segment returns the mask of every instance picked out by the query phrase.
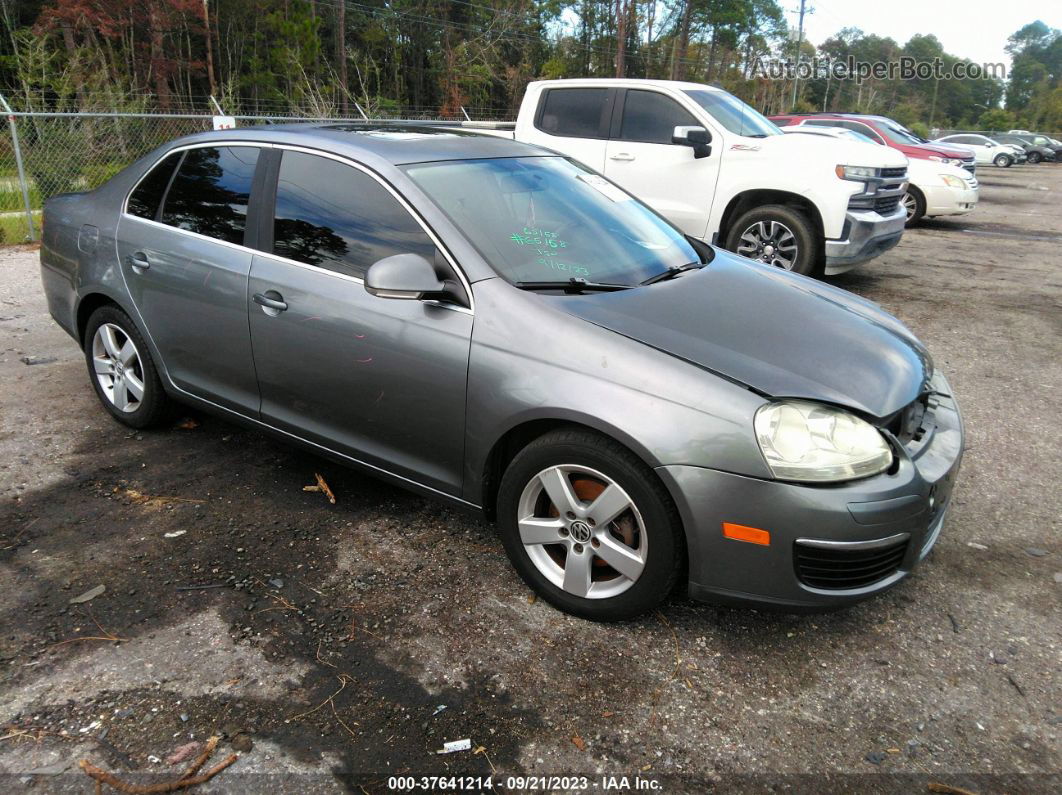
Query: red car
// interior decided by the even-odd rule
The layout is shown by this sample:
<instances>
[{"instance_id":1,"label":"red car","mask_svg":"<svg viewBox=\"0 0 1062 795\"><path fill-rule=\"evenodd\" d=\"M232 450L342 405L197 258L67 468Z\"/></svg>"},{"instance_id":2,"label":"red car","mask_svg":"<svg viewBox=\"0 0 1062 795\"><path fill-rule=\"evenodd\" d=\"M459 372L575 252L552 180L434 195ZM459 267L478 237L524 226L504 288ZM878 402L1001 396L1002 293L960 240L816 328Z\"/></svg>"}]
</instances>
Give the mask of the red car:
<instances>
[{"instance_id":1,"label":"red car","mask_svg":"<svg viewBox=\"0 0 1062 795\"><path fill-rule=\"evenodd\" d=\"M925 159L960 166L974 175L975 171L974 155L966 149L923 139L895 121L883 116L830 112L832 113L794 114L770 116L770 120L779 126L809 125L816 126L839 127L860 133L876 143L885 145L903 152L909 158Z\"/></svg>"}]
</instances>

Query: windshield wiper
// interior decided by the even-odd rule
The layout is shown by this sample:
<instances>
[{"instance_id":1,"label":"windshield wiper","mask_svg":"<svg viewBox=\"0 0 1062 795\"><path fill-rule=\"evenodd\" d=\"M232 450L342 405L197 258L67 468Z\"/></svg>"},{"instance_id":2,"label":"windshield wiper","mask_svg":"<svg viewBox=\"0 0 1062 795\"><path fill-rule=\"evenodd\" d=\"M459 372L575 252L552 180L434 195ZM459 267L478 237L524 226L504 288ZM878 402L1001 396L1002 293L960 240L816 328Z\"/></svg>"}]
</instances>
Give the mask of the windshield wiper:
<instances>
[{"instance_id":1,"label":"windshield wiper","mask_svg":"<svg viewBox=\"0 0 1062 795\"><path fill-rule=\"evenodd\" d=\"M517 282L513 284L520 289L531 290L563 289L567 293L577 293L593 291L615 291L629 289L634 285L591 282L579 277L574 277L564 281L537 281Z\"/></svg>"},{"instance_id":2,"label":"windshield wiper","mask_svg":"<svg viewBox=\"0 0 1062 795\"><path fill-rule=\"evenodd\" d=\"M640 282L640 286L648 285L673 278L680 274L689 270L698 269L704 266L705 263L695 262L679 266L675 266L648 278Z\"/></svg>"}]
</instances>

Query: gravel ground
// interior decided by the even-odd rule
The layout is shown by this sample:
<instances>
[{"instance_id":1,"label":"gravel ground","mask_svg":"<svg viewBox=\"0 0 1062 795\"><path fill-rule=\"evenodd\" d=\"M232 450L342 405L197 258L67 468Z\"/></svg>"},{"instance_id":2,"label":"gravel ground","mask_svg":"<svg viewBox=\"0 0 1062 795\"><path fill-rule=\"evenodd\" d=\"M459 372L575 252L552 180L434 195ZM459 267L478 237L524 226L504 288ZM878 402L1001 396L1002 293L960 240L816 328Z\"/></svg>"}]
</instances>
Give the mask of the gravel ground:
<instances>
[{"instance_id":1,"label":"gravel ground","mask_svg":"<svg viewBox=\"0 0 1062 795\"><path fill-rule=\"evenodd\" d=\"M211 764L238 750L238 761L202 788L215 791L387 791L390 775L566 775L587 776L589 790L605 790L608 775L640 776L666 790L924 792L933 781L979 793L1060 791L1060 659L1062 564L1058 393L1062 387L1060 272L1062 165L982 170L982 204L969 218L929 221L887 255L835 281L896 313L926 342L949 377L966 414L969 446L951 514L935 552L907 584L845 612L805 617L726 609L676 599L657 614L623 625L597 625L568 617L533 599L509 567L491 525L205 415L162 431L132 433L113 422L95 402L78 349L47 317L33 250L0 249L0 665L0 774L12 790L89 792L91 783L76 766L82 757L133 781L177 776L167 759L183 746L216 735L223 738ZM302 491L317 471L327 479L339 500ZM482 751L436 755L443 742L465 738ZM82 604L70 601L102 584L107 590Z\"/></svg>"}]
</instances>

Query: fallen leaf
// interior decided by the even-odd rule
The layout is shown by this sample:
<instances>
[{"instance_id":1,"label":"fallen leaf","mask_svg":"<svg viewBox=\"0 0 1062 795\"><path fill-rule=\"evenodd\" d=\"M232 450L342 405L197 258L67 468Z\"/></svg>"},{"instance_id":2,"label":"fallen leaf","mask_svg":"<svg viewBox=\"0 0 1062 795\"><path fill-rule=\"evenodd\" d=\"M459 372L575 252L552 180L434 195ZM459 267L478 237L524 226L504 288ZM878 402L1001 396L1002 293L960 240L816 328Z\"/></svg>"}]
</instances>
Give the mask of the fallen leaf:
<instances>
[{"instance_id":1,"label":"fallen leaf","mask_svg":"<svg viewBox=\"0 0 1062 795\"><path fill-rule=\"evenodd\" d=\"M602 717L604 718L608 718L613 717L615 713L611 711L606 711L602 713Z\"/></svg>"},{"instance_id":2,"label":"fallen leaf","mask_svg":"<svg viewBox=\"0 0 1062 795\"><path fill-rule=\"evenodd\" d=\"M527 598L528 605L529 604L534 604L537 600L537 595L535 594L530 594Z\"/></svg>"},{"instance_id":3,"label":"fallen leaf","mask_svg":"<svg viewBox=\"0 0 1062 795\"><path fill-rule=\"evenodd\" d=\"M571 741L580 751L585 751L586 747L585 741L577 734L572 736Z\"/></svg>"},{"instance_id":4,"label":"fallen leaf","mask_svg":"<svg viewBox=\"0 0 1062 795\"><path fill-rule=\"evenodd\" d=\"M196 429L200 426L199 422L193 418L186 418L181 421L175 426L177 429L188 430Z\"/></svg>"},{"instance_id":5,"label":"fallen leaf","mask_svg":"<svg viewBox=\"0 0 1062 795\"><path fill-rule=\"evenodd\" d=\"M336 497L323 477L319 473L315 473L317 484L327 497L332 505L336 503Z\"/></svg>"}]
</instances>

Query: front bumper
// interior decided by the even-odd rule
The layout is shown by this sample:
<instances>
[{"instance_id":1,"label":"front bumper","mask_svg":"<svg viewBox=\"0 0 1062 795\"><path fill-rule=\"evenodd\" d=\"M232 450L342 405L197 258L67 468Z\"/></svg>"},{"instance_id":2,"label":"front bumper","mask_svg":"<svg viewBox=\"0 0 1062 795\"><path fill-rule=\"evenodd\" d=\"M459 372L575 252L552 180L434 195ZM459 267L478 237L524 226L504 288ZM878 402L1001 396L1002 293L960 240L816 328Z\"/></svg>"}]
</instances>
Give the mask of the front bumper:
<instances>
[{"instance_id":1,"label":"front bumper","mask_svg":"<svg viewBox=\"0 0 1062 795\"><path fill-rule=\"evenodd\" d=\"M892 438L898 464L888 473L840 485L812 486L763 480L692 466L666 466L656 469L675 499L685 527L689 559L689 595L708 601L771 607L794 611L823 610L854 603L888 589L905 579L933 547L941 531L964 449L962 419L944 378L935 376L920 439L904 445ZM771 543L764 545L725 538L722 531L723 521L769 531ZM841 558L841 574L809 575L807 557ZM869 569L874 580L849 587L848 569ZM872 568L883 555L887 569ZM843 580L839 588L829 579L836 576Z\"/></svg>"},{"instance_id":2,"label":"front bumper","mask_svg":"<svg viewBox=\"0 0 1062 795\"><path fill-rule=\"evenodd\" d=\"M927 187L918 186L922 191L926 201L926 208L925 215L929 217L949 215L959 215L971 212L977 205L979 198L979 189L969 187L961 189L943 185Z\"/></svg>"},{"instance_id":3,"label":"front bumper","mask_svg":"<svg viewBox=\"0 0 1062 795\"><path fill-rule=\"evenodd\" d=\"M885 217L873 210L847 210L842 239L825 241L825 275L837 275L894 247L902 236L906 219L906 214L901 203L896 211Z\"/></svg>"}]
</instances>

